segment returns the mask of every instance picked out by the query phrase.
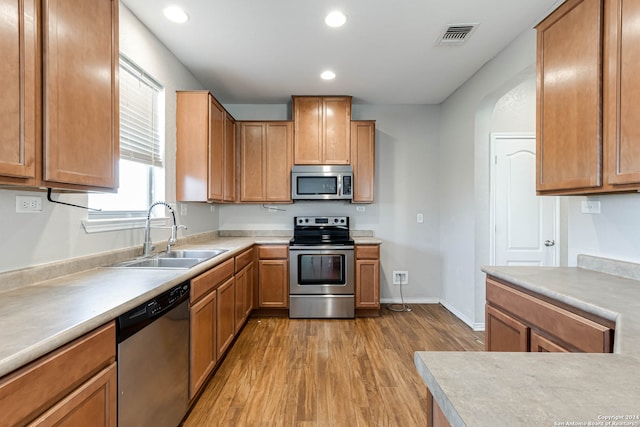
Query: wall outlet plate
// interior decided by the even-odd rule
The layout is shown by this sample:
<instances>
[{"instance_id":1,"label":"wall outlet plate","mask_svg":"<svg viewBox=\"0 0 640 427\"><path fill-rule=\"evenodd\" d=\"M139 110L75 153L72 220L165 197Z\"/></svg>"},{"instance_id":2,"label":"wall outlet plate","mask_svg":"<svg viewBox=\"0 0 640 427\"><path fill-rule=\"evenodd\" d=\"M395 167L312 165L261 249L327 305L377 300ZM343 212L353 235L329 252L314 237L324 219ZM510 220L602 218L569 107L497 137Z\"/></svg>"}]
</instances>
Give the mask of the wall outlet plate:
<instances>
[{"instance_id":1,"label":"wall outlet plate","mask_svg":"<svg viewBox=\"0 0 640 427\"><path fill-rule=\"evenodd\" d=\"M408 271L393 271L393 285L397 285L399 286L408 284Z\"/></svg>"},{"instance_id":2,"label":"wall outlet plate","mask_svg":"<svg viewBox=\"0 0 640 427\"><path fill-rule=\"evenodd\" d=\"M16 198L16 213L42 213L42 197L38 196L22 196L18 195Z\"/></svg>"}]
</instances>

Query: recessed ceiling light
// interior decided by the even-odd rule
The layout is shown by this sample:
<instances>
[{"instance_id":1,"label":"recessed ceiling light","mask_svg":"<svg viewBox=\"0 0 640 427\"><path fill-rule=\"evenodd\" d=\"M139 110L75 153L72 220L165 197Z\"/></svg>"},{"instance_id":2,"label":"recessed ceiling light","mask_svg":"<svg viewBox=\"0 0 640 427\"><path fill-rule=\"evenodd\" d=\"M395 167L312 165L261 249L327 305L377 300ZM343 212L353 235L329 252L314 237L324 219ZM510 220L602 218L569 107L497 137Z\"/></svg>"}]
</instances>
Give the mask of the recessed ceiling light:
<instances>
[{"instance_id":1,"label":"recessed ceiling light","mask_svg":"<svg viewBox=\"0 0 640 427\"><path fill-rule=\"evenodd\" d=\"M325 80L331 80L335 78L336 77L335 73L329 70L326 71L325 71L321 74L321 78Z\"/></svg>"},{"instance_id":2,"label":"recessed ceiling light","mask_svg":"<svg viewBox=\"0 0 640 427\"><path fill-rule=\"evenodd\" d=\"M347 19L345 15L342 12L338 11L334 11L330 13L325 17L325 22L328 26L333 27L339 27L345 24Z\"/></svg>"},{"instance_id":3,"label":"recessed ceiling light","mask_svg":"<svg viewBox=\"0 0 640 427\"><path fill-rule=\"evenodd\" d=\"M182 23L186 22L189 18L187 14L183 9L178 6L170 6L165 8L163 12L166 18L171 21L177 23Z\"/></svg>"}]
</instances>

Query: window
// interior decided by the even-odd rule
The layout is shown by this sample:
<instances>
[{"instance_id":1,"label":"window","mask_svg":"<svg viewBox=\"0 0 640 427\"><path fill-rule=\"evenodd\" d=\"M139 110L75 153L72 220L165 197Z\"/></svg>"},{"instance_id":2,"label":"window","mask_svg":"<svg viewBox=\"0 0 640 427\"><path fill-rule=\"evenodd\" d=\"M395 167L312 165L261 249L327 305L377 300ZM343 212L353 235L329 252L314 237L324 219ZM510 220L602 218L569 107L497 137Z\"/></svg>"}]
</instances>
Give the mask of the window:
<instances>
[{"instance_id":1,"label":"window","mask_svg":"<svg viewBox=\"0 0 640 427\"><path fill-rule=\"evenodd\" d=\"M147 207L155 200L164 200L165 186L164 165L164 89L159 83L127 58L121 56L119 77L120 93L120 139L119 188L117 193L89 194L89 207L103 209L99 211L89 211L89 223L112 224L107 229L133 228L139 226L139 221L130 220L134 218L146 218ZM94 231L105 231L104 227Z\"/></svg>"}]
</instances>

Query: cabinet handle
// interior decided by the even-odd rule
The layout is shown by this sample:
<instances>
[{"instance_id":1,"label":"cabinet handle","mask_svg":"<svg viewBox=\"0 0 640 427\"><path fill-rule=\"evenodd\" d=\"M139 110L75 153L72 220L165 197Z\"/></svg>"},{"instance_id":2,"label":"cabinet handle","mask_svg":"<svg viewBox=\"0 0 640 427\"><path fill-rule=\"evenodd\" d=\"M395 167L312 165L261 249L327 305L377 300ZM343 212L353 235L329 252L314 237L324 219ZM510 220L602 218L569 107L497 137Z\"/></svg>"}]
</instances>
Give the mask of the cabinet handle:
<instances>
[{"instance_id":1,"label":"cabinet handle","mask_svg":"<svg viewBox=\"0 0 640 427\"><path fill-rule=\"evenodd\" d=\"M555 245L555 241L553 240L545 240L544 245L548 247L554 246Z\"/></svg>"}]
</instances>

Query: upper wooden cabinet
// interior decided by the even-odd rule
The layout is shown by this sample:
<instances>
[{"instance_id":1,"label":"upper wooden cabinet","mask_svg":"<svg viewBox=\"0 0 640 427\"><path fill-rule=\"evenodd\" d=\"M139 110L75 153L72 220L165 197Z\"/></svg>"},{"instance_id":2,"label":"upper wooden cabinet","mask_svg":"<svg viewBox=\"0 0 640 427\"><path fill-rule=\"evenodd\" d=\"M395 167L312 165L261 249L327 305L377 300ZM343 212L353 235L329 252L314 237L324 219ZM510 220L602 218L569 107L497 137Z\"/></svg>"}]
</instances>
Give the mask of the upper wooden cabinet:
<instances>
[{"instance_id":1,"label":"upper wooden cabinet","mask_svg":"<svg viewBox=\"0 0 640 427\"><path fill-rule=\"evenodd\" d=\"M118 0L50 0L42 3L29 0L18 1L0 0L0 51L4 61L0 68L0 88L3 94L0 105L0 183L82 190L112 190L118 187L119 134L118 73L119 61L118 38ZM42 72L42 88L40 82L40 68Z\"/></svg>"},{"instance_id":2,"label":"upper wooden cabinet","mask_svg":"<svg viewBox=\"0 0 640 427\"><path fill-rule=\"evenodd\" d=\"M314 164L351 164L350 138L351 126L351 96L332 97L302 96L293 96L292 106L295 127L294 136L294 161L295 165Z\"/></svg>"},{"instance_id":3,"label":"upper wooden cabinet","mask_svg":"<svg viewBox=\"0 0 640 427\"><path fill-rule=\"evenodd\" d=\"M119 66L118 27L118 0L83 0L80 6L77 0L51 0L43 2L44 90L44 142L44 182L107 188L118 188L119 134L119 114L117 74Z\"/></svg>"},{"instance_id":4,"label":"upper wooden cabinet","mask_svg":"<svg viewBox=\"0 0 640 427\"><path fill-rule=\"evenodd\" d=\"M602 121L601 110L602 106L601 79L602 75L603 5L601 0L569 0L561 6L537 26L537 191L542 192L558 192L577 189L598 189L602 184Z\"/></svg>"},{"instance_id":5,"label":"upper wooden cabinet","mask_svg":"<svg viewBox=\"0 0 640 427\"><path fill-rule=\"evenodd\" d=\"M640 1L608 0L605 4L604 97L605 107L604 111L605 141L605 178L609 188L617 190L635 189L640 188L640 129L637 125L640 121L640 105L638 101L640 94L640 83L637 77L640 73L640 34L637 30L637 23L640 18Z\"/></svg>"},{"instance_id":6,"label":"upper wooden cabinet","mask_svg":"<svg viewBox=\"0 0 640 427\"><path fill-rule=\"evenodd\" d=\"M265 202L269 203L280 202L291 203L291 195L290 179L292 163L292 123L288 121L275 121L271 122L239 122L237 127L240 155L240 193L239 198L241 202Z\"/></svg>"},{"instance_id":7,"label":"upper wooden cabinet","mask_svg":"<svg viewBox=\"0 0 640 427\"><path fill-rule=\"evenodd\" d=\"M640 117L640 108L635 101L640 89L636 76L640 70L640 36L635 29L635 23L640 17L640 3L636 1L608 0L568 0L538 25L537 88L538 92L537 137L537 189L539 194L588 194L635 190L640 188L640 132L635 125Z\"/></svg>"},{"instance_id":8,"label":"upper wooden cabinet","mask_svg":"<svg viewBox=\"0 0 640 427\"><path fill-rule=\"evenodd\" d=\"M40 141L39 131L40 127L40 69L40 48L38 40L38 10L40 2L33 0L20 1L12 0L0 0L0 49L3 59L0 63L0 119L0 183L34 184L36 176L36 148Z\"/></svg>"},{"instance_id":9,"label":"upper wooden cabinet","mask_svg":"<svg viewBox=\"0 0 640 427\"><path fill-rule=\"evenodd\" d=\"M354 178L353 181L353 203L373 203L374 199L374 183L375 161L375 121L351 121L351 158Z\"/></svg>"},{"instance_id":10,"label":"upper wooden cabinet","mask_svg":"<svg viewBox=\"0 0 640 427\"><path fill-rule=\"evenodd\" d=\"M235 200L235 122L218 101L207 91L177 91L176 96L176 196L178 201L230 202Z\"/></svg>"}]
</instances>

